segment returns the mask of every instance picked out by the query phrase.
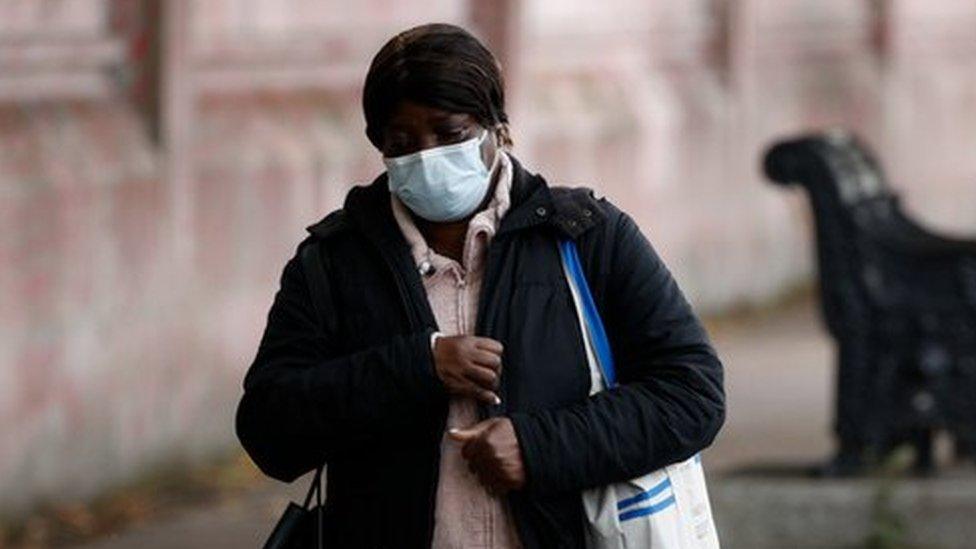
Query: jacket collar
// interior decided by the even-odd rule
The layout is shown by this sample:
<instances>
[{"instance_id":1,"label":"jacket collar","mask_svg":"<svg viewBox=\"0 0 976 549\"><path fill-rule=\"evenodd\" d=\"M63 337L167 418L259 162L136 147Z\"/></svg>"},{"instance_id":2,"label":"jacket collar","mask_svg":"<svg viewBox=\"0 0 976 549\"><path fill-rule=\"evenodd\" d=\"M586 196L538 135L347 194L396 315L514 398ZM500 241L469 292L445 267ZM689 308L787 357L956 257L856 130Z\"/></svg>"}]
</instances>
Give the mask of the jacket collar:
<instances>
[{"instance_id":1,"label":"jacket collar","mask_svg":"<svg viewBox=\"0 0 976 549\"><path fill-rule=\"evenodd\" d=\"M574 239L600 221L604 216L589 193L554 193L542 175L528 171L516 157L509 153L513 169L511 197L511 206L501 221L495 236L536 227L549 227L564 236ZM382 172L368 185L355 186L347 194L342 211L345 219L368 236L383 244L403 246L408 246L392 213L386 172ZM341 221L331 214L319 222L306 228L311 234L326 237Z\"/></svg>"}]
</instances>

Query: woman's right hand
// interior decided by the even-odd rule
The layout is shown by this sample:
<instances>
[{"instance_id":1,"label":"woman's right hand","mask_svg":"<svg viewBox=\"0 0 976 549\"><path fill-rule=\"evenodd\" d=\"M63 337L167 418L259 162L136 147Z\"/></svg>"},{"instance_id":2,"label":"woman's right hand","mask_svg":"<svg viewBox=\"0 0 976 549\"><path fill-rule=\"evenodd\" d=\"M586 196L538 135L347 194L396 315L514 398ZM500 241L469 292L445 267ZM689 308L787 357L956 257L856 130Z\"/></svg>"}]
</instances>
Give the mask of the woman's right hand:
<instances>
[{"instance_id":1,"label":"woman's right hand","mask_svg":"<svg viewBox=\"0 0 976 549\"><path fill-rule=\"evenodd\" d=\"M470 397L492 404L499 404L500 400L496 393L499 383L502 368L501 357L503 346L499 341L489 338L466 335L438 337L435 342L433 352L436 373L449 393L453 395Z\"/></svg>"}]
</instances>

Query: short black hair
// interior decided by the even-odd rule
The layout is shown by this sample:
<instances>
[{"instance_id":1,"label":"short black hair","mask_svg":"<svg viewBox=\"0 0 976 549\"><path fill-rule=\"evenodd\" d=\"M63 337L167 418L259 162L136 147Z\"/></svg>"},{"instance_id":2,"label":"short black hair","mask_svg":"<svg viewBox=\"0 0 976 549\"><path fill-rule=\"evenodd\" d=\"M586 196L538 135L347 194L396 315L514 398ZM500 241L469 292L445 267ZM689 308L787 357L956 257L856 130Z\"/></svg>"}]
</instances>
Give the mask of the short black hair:
<instances>
[{"instance_id":1,"label":"short black hair","mask_svg":"<svg viewBox=\"0 0 976 549\"><path fill-rule=\"evenodd\" d=\"M494 56L479 40L466 30L456 25L441 23L432 23L411 28L401 32L389 40L372 59L365 81L362 99L366 125L366 135L375 147L382 148L383 132L397 104L402 100L409 100L426 106L473 115L481 125L494 130L500 145L511 146L511 140L508 129L508 119L504 109L504 83L500 66Z\"/></svg>"}]
</instances>

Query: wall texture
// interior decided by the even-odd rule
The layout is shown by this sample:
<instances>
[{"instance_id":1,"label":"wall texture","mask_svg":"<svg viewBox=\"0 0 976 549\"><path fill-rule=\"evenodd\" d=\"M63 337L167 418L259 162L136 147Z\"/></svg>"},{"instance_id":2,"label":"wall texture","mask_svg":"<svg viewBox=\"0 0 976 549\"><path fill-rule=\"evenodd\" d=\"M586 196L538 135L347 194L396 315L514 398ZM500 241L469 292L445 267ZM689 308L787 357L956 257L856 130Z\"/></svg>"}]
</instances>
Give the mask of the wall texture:
<instances>
[{"instance_id":1,"label":"wall texture","mask_svg":"<svg viewBox=\"0 0 976 549\"><path fill-rule=\"evenodd\" d=\"M84 498L158 464L200 459L236 445L231 424L242 378L255 350L281 269L308 225L338 205L351 184L370 181L383 167L363 135L358 93L370 57L392 33L422 21L439 20L464 24L486 40L500 57L508 79L516 156L554 183L591 184L633 214L701 312L765 300L812 275L809 217L804 197L773 189L757 173L759 152L773 137L835 125L854 128L876 147L909 208L932 226L956 232L976 233L976 6L964 0L725 0L613 0L393 1L277 0L0 0L0 511L13 514L47 498Z\"/></svg>"}]
</instances>

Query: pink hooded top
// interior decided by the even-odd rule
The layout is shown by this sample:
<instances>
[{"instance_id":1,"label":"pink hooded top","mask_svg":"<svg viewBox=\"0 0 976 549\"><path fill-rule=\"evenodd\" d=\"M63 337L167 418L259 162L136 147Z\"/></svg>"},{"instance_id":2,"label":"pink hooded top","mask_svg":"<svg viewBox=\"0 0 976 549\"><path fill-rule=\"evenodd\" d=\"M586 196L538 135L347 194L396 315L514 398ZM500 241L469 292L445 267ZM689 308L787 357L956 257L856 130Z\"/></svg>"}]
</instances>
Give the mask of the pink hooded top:
<instances>
[{"instance_id":1,"label":"pink hooded top","mask_svg":"<svg viewBox=\"0 0 976 549\"><path fill-rule=\"evenodd\" d=\"M411 249L414 260L418 266L427 260L433 268L422 277L427 296L441 332L446 336L474 333L479 294L484 272L487 247L499 224L509 207L513 173L512 164L504 150L498 149L499 157L490 178L500 171L494 193L486 208L476 213L470 221L467 229L460 263L431 249L413 222L407 207L391 192L393 214ZM441 442L441 460L435 507L435 523L432 547L436 549L514 549L522 548L504 497L490 495L470 470L460 452L461 444L449 438L445 432ZM451 397L446 429L470 427L479 421L475 400L464 397Z\"/></svg>"}]
</instances>

